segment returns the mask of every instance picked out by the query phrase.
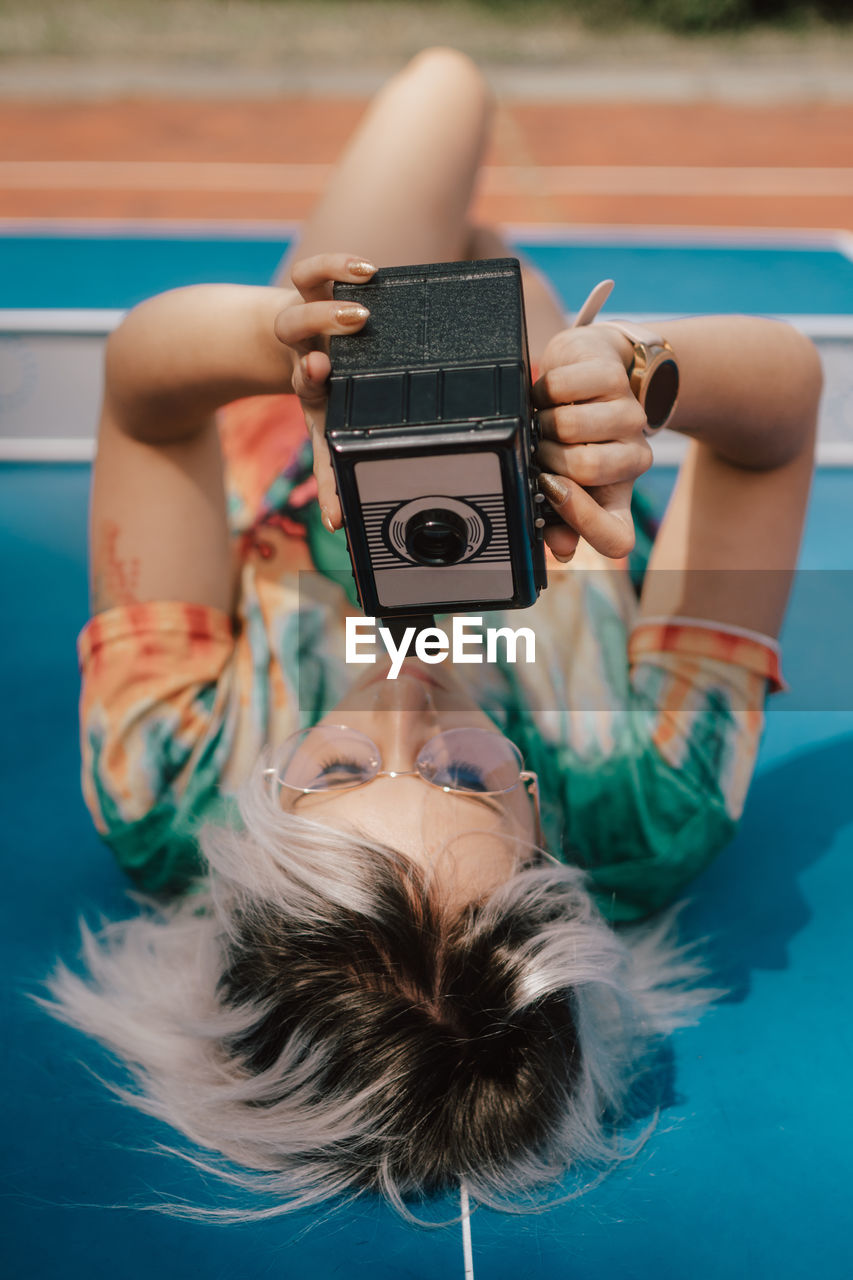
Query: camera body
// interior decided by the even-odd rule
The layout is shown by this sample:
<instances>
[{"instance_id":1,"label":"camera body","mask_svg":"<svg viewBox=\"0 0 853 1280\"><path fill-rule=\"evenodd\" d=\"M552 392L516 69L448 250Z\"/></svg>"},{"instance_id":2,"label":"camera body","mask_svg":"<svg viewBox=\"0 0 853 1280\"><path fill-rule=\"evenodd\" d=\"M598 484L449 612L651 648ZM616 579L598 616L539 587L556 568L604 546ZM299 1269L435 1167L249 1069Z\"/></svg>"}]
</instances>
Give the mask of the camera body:
<instances>
[{"instance_id":1,"label":"camera body","mask_svg":"<svg viewBox=\"0 0 853 1280\"><path fill-rule=\"evenodd\" d=\"M534 456L538 437L533 405L520 269L515 258L382 269L365 285L335 284L334 297L367 305L372 315L360 333L330 339L331 371L326 429L359 600L366 615L390 619L427 613L528 607L547 583L543 537L545 502L537 490Z\"/></svg>"}]
</instances>

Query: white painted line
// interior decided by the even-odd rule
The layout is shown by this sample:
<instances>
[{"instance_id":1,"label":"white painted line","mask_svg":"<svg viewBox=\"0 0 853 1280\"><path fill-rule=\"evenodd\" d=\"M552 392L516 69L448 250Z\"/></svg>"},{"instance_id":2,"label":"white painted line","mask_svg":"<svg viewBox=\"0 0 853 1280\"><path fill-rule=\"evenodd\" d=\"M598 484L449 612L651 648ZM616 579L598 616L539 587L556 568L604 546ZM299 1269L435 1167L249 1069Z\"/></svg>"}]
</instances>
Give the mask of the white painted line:
<instances>
[{"instance_id":1,"label":"white painted line","mask_svg":"<svg viewBox=\"0 0 853 1280\"><path fill-rule=\"evenodd\" d=\"M574 224L545 222L533 224L508 223L503 225L504 233L515 242L562 246L600 244L622 247L645 246L691 248L724 247L738 249L783 248L793 251L812 251L845 252L844 241L847 233L831 228L805 228L739 227L723 228L701 225L694 226L659 224L644 226L632 224Z\"/></svg>"},{"instance_id":2,"label":"white painted line","mask_svg":"<svg viewBox=\"0 0 853 1280\"><path fill-rule=\"evenodd\" d=\"M853 234L847 231L840 231L837 236L837 243L838 251L853 263Z\"/></svg>"},{"instance_id":3,"label":"white painted line","mask_svg":"<svg viewBox=\"0 0 853 1280\"><path fill-rule=\"evenodd\" d=\"M853 441L819 441L817 445L815 456L816 465L820 468L839 470L853 469ZM662 466L678 466L683 459L687 446L687 437L677 437L673 432L665 439L656 439L653 446L655 465Z\"/></svg>"},{"instance_id":4,"label":"white painted line","mask_svg":"<svg viewBox=\"0 0 853 1280\"><path fill-rule=\"evenodd\" d=\"M777 314L765 313L764 318L788 323L816 341L845 341L853 339L853 315L839 315ZM684 313L665 312L661 313L650 311L641 313L624 311L612 308L612 316L628 323L653 325L666 323L684 318ZM603 321L609 318L611 311L605 309L600 316ZM0 312L0 327L2 327L2 312Z\"/></svg>"},{"instance_id":5,"label":"white painted line","mask_svg":"<svg viewBox=\"0 0 853 1280\"><path fill-rule=\"evenodd\" d=\"M0 436L0 462L87 462L93 459L95 452L95 438L45 438L35 437L17 438ZM827 441L818 443L816 454L816 465L830 469L853 469L853 441ZM654 443L655 463L664 466L678 465L687 447L687 438L671 435L664 439L657 439Z\"/></svg>"},{"instance_id":6,"label":"white painted line","mask_svg":"<svg viewBox=\"0 0 853 1280\"><path fill-rule=\"evenodd\" d=\"M652 444L655 466L678 466L685 456L688 446L688 441L686 437L680 437L672 433L663 438L657 436Z\"/></svg>"},{"instance_id":7,"label":"white painted line","mask_svg":"<svg viewBox=\"0 0 853 1280\"><path fill-rule=\"evenodd\" d=\"M655 246L748 248L781 247L790 250L837 252L853 260L853 235L847 231L830 228L721 227L693 225L574 224L538 222L499 224L509 239L520 243L564 245L611 244L627 247L650 244ZM153 239L232 238L260 239L277 236L290 241L298 237L302 223L290 221L211 219L207 220L90 218L30 218L0 217L0 233L33 238L62 236L97 238L107 233Z\"/></svg>"},{"instance_id":8,"label":"white painted line","mask_svg":"<svg viewBox=\"0 0 853 1280\"><path fill-rule=\"evenodd\" d=\"M95 454L95 437L85 438L51 439L25 438L0 438L0 462L91 462Z\"/></svg>"},{"instance_id":9,"label":"white painted line","mask_svg":"<svg viewBox=\"0 0 853 1280\"><path fill-rule=\"evenodd\" d=\"M88 189L201 190L284 191L317 191L322 189L333 169L332 164L288 164L241 162L111 161L92 160L70 161L21 161L0 161L0 186L10 189Z\"/></svg>"},{"instance_id":10,"label":"white painted line","mask_svg":"<svg viewBox=\"0 0 853 1280\"><path fill-rule=\"evenodd\" d=\"M813 339L828 340L841 340L853 338L853 315L807 315L781 315L774 318L788 322Z\"/></svg>"},{"instance_id":11,"label":"white painted line","mask_svg":"<svg viewBox=\"0 0 853 1280\"><path fill-rule=\"evenodd\" d=\"M75 335L105 335L112 331L126 314L125 310L71 309L0 309L0 334L26 334L46 336ZM768 317L789 323L813 339L836 340L853 339L853 315L838 315L778 314ZM680 313L645 311L639 314L616 309L619 317L629 323L661 324L680 318Z\"/></svg>"},{"instance_id":12,"label":"white painted line","mask_svg":"<svg viewBox=\"0 0 853 1280\"><path fill-rule=\"evenodd\" d=\"M625 195L674 197L678 196L831 197L853 195L853 168L724 166L588 166L545 166L486 168L482 170L483 189L489 194L517 194L520 186L526 186L537 195Z\"/></svg>"},{"instance_id":13,"label":"white painted line","mask_svg":"<svg viewBox=\"0 0 853 1280\"><path fill-rule=\"evenodd\" d=\"M853 339L853 315L766 314L764 318L772 319L788 323L815 341L844 341ZM683 318L681 314L647 312L641 313L619 312L618 317L628 323L643 324L662 324ZM601 318L605 321L609 316L605 311Z\"/></svg>"},{"instance_id":14,"label":"white painted line","mask_svg":"<svg viewBox=\"0 0 853 1280\"><path fill-rule=\"evenodd\" d=\"M464 1280L474 1280L473 1257L470 1222L470 1205L466 1185L461 1181L460 1186L460 1199L462 1219L461 1224L462 1228L463 1246Z\"/></svg>"},{"instance_id":15,"label":"white painted line","mask_svg":"<svg viewBox=\"0 0 853 1280\"><path fill-rule=\"evenodd\" d=\"M108 232L120 236L137 236L154 239L165 238L183 239L206 238L262 239L277 236L289 240L298 233L301 224L293 221L216 219L187 219L165 218L138 219L108 218L54 218L0 217L0 235L8 234L37 237L44 235L52 237L67 235L76 237L99 238Z\"/></svg>"},{"instance_id":16,"label":"white painted line","mask_svg":"<svg viewBox=\"0 0 853 1280\"><path fill-rule=\"evenodd\" d=\"M518 194L526 189L538 195L737 196L772 197L853 197L853 169L840 167L599 165L575 166L484 166L480 174L481 189L490 195ZM0 163L0 186L11 189L129 189L282 192L296 191L314 193L323 189L334 167L330 164L314 164L238 162L6 160Z\"/></svg>"},{"instance_id":17,"label":"white painted line","mask_svg":"<svg viewBox=\"0 0 853 1280\"><path fill-rule=\"evenodd\" d=\"M816 451L816 462L818 466L830 469L846 469L853 468L853 442L847 441L828 441L823 443L819 442Z\"/></svg>"},{"instance_id":18,"label":"white painted line","mask_svg":"<svg viewBox=\"0 0 853 1280\"><path fill-rule=\"evenodd\" d=\"M0 311L0 334L36 334L44 336L73 335L106 335L116 327L126 313L122 310L72 309L10 309Z\"/></svg>"}]
</instances>

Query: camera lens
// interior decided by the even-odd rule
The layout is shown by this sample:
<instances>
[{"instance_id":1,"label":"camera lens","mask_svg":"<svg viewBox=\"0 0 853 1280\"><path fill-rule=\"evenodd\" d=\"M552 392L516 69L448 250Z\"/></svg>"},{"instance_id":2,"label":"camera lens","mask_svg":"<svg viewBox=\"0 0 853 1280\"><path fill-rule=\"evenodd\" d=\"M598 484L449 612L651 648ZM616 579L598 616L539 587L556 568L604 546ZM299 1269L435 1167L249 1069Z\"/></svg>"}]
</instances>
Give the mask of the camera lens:
<instances>
[{"instance_id":1,"label":"camera lens","mask_svg":"<svg viewBox=\"0 0 853 1280\"><path fill-rule=\"evenodd\" d=\"M433 508L420 511L413 515L406 526L405 543L409 555L420 564L432 566L442 566L454 564L464 556L468 542L468 530L466 521L458 514L447 509Z\"/></svg>"}]
</instances>

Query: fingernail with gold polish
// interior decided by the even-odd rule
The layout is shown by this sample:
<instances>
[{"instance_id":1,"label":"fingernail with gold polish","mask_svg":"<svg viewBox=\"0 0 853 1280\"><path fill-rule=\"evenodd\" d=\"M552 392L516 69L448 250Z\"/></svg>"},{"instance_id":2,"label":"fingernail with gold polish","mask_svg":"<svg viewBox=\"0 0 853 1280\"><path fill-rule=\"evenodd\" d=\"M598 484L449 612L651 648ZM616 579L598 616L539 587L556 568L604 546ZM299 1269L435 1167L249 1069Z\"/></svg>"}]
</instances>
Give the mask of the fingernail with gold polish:
<instances>
[{"instance_id":1,"label":"fingernail with gold polish","mask_svg":"<svg viewBox=\"0 0 853 1280\"><path fill-rule=\"evenodd\" d=\"M570 563L576 553L573 551L566 556L560 555L553 551L554 556L561 564L565 564Z\"/></svg>"},{"instance_id":2,"label":"fingernail with gold polish","mask_svg":"<svg viewBox=\"0 0 853 1280\"><path fill-rule=\"evenodd\" d=\"M347 263L347 269L350 274L365 277L373 275L377 270L376 266L364 260L357 260Z\"/></svg>"},{"instance_id":3,"label":"fingernail with gold polish","mask_svg":"<svg viewBox=\"0 0 853 1280\"><path fill-rule=\"evenodd\" d=\"M350 305L337 308L334 314L337 321L343 324L354 324L364 320L369 316L369 311L364 307L357 305Z\"/></svg>"},{"instance_id":4,"label":"fingernail with gold polish","mask_svg":"<svg viewBox=\"0 0 853 1280\"><path fill-rule=\"evenodd\" d=\"M328 510L325 507L321 509L322 515L322 523L330 533L334 533L335 529Z\"/></svg>"},{"instance_id":5,"label":"fingernail with gold polish","mask_svg":"<svg viewBox=\"0 0 853 1280\"><path fill-rule=\"evenodd\" d=\"M559 506L565 502L569 493L568 487L563 480L555 476L546 473L539 476L539 484L542 491L554 505Z\"/></svg>"}]
</instances>

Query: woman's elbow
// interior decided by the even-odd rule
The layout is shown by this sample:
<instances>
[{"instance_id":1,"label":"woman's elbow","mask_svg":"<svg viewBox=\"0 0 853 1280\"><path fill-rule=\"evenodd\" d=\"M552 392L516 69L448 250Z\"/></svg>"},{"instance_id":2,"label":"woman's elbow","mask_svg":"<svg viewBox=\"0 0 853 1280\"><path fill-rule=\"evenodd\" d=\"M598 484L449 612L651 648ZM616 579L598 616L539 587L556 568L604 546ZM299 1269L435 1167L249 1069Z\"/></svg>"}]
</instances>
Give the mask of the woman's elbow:
<instances>
[{"instance_id":1,"label":"woman's elbow","mask_svg":"<svg viewBox=\"0 0 853 1280\"><path fill-rule=\"evenodd\" d=\"M799 330L793 330L797 337L798 363L801 369L800 377L802 382L803 390L808 404L816 415L824 385L824 373L820 354L814 342Z\"/></svg>"},{"instance_id":2,"label":"woman's elbow","mask_svg":"<svg viewBox=\"0 0 853 1280\"><path fill-rule=\"evenodd\" d=\"M791 402L792 415L801 429L803 445L813 441L824 383L824 373L821 358L815 343L806 335L791 325L786 325L790 335L791 353L789 363L789 376L795 392Z\"/></svg>"},{"instance_id":3,"label":"woman's elbow","mask_svg":"<svg viewBox=\"0 0 853 1280\"><path fill-rule=\"evenodd\" d=\"M816 445L820 404L824 382L824 372L818 349L810 338L788 322L773 322L777 344L784 352L784 365L775 394L772 437L767 438L767 452L763 455L758 469L771 470L808 460L813 465Z\"/></svg>"}]
</instances>

